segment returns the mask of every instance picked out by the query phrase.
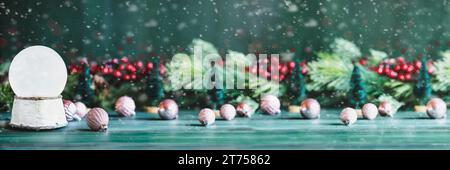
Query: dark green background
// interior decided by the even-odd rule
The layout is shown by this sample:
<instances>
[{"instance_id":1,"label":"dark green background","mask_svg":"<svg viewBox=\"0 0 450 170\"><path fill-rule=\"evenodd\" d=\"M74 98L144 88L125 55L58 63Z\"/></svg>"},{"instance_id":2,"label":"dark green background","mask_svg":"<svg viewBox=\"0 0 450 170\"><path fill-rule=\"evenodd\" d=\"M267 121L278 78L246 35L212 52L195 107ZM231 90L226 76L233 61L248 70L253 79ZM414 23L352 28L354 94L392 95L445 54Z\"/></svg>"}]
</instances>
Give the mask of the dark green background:
<instances>
[{"instance_id":1,"label":"dark green background","mask_svg":"<svg viewBox=\"0 0 450 170\"><path fill-rule=\"evenodd\" d=\"M334 38L341 37L354 41L362 48L365 54L369 48L390 51L410 47L417 50L439 42L441 46L445 46L450 38L450 4L448 0L397 0L393 1L345 0L293 0L289 1L275 0L223 0L219 1L201 0L108 0L104 1L84 0L49 0L43 1L27 0L11 1L1 0L0 5L0 49L1 59L10 58L25 46L35 44L41 44L53 47L71 61L77 57L89 55L98 59L126 55L142 58L150 54L170 56L176 51L184 51L193 38L200 38L211 42L223 51L229 49L245 52L253 52L250 47L257 47L258 51L276 53L297 48L303 55L312 56L306 52L326 49ZM297 12L289 12L288 7L290 1L298 7Z\"/></svg>"}]
</instances>

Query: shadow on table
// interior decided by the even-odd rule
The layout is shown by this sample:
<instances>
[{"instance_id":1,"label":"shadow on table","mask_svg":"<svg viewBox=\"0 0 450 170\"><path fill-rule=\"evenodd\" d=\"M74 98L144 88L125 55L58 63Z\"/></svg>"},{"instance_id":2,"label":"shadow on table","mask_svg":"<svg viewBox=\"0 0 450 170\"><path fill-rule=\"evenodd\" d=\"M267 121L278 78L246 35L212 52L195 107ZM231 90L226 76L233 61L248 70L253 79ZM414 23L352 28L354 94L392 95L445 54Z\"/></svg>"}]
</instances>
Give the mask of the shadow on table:
<instances>
[{"instance_id":1,"label":"shadow on table","mask_svg":"<svg viewBox=\"0 0 450 170\"><path fill-rule=\"evenodd\" d=\"M282 117L279 119L288 120L319 120L317 119L310 119L302 117Z\"/></svg>"},{"instance_id":2,"label":"shadow on table","mask_svg":"<svg viewBox=\"0 0 450 170\"><path fill-rule=\"evenodd\" d=\"M399 118L401 119L412 120L416 119L417 120L425 120L426 119L433 120L428 117L405 117L403 118Z\"/></svg>"},{"instance_id":3,"label":"shadow on table","mask_svg":"<svg viewBox=\"0 0 450 170\"><path fill-rule=\"evenodd\" d=\"M159 118L135 118L135 120L143 120L150 121L148 120L153 121L174 121L172 120L166 120ZM176 120L175 118L174 120Z\"/></svg>"},{"instance_id":4,"label":"shadow on table","mask_svg":"<svg viewBox=\"0 0 450 170\"><path fill-rule=\"evenodd\" d=\"M327 125L340 126L346 126L342 123L328 123Z\"/></svg>"}]
</instances>

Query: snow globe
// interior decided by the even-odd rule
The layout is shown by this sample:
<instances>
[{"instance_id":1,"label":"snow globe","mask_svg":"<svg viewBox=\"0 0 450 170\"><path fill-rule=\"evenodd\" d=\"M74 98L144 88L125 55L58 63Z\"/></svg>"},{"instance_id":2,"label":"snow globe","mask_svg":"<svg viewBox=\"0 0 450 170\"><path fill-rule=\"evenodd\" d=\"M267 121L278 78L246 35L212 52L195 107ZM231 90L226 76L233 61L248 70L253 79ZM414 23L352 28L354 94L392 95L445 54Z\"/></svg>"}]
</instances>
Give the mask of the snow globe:
<instances>
[{"instance_id":1,"label":"snow globe","mask_svg":"<svg viewBox=\"0 0 450 170\"><path fill-rule=\"evenodd\" d=\"M12 89L15 95L13 105L11 117L10 126L14 128L38 130L54 129L63 127L68 124L65 115L61 93L64 89L67 79L67 69L64 62L59 54L52 49L44 46L31 46L20 51L13 59L9 69L9 81Z\"/></svg>"}]
</instances>

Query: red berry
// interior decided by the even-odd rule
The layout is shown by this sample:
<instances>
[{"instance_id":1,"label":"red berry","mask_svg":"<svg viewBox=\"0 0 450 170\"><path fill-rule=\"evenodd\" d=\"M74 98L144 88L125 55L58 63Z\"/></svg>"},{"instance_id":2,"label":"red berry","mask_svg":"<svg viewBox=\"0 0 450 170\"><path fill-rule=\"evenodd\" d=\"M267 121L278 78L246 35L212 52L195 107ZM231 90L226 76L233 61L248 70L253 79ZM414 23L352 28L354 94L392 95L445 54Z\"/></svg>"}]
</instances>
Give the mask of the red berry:
<instances>
[{"instance_id":1,"label":"red berry","mask_svg":"<svg viewBox=\"0 0 450 170\"><path fill-rule=\"evenodd\" d=\"M395 65L394 67L394 71L400 71L401 67L400 65Z\"/></svg>"},{"instance_id":2,"label":"red berry","mask_svg":"<svg viewBox=\"0 0 450 170\"><path fill-rule=\"evenodd\" d=\"M408 69L408 65L407 64L403 64L401 67L402 71L407 71Z\"/></svg>"},{"instance_id":3,"label":"red berry","mask_svg":"<svg viewBox=\"0 0 450 170\"><path fill-rule=\"evenodd\" d=\"M415 62L414 60L414 65L416 69L422 68L421 67L421 62L416 60Z\"/></svg>"},{"instance_id":4,"label":"red berry","mask_svg":"<svg viewBox=\"0 0 450 170\"><path fill-rule=\"evenodd\" d=\"M143 66L143 62L141 61L137 61L135 65L137 66L135 67L142 68Z\"/></svg>"},{"instance_id":5,"label":"red berry","mask_svg":"<svg viewBox=\"0 0 450 170\"><path fill-rule=\"evenodd\" d=\"M398 56L397 61L399 64L403 64L405 61L406 60L402 57L399 57Z\"/></svg>"},{"instance_id":6,"label":"red berry","mask_svg":"<svg viewBox=\"0 0 450 170\"><path fill-rule=\"evenodd\" d=\"M104 74L108 74L109 72L109 71L108 67L103 67L102 70L103 75Z\"/></svg>"},{"instance_id":7,"label":"red berry","mask_svg":"<svg viewBox=\"0 0 450 170\"><path fill-rule=\"evenodd\" d=\"M132 72L136 72L136 68L131 64L128 64L127 67L126 67L128 71Z\"/></svg>"},{"instance_id":8,"label":"red berry","mask_svg":"<svg viewBox=\"0 0 450 170\"><path fill-rule=\"evenodd\" d=\"M409 81L410 79L411 81L411 74L409 73L405 75L405 80Z\"/></svg>"},{"instance_id":9,"label":"red berry","mask_svg":"<svg viewBox=\"0 0 450 170\"><path fill-rule=\"evenodd\" d=\"M278 76L277 75L273 75L271 78L271 80L278 80Z\"/></svg>"},{"instance_id":10,"label":"red berry","mask_svg":"<svg viewBox=\"0 0 450 170\"><path fill-rule=\"evenodd\" d=\"M388 73L392 70L389 69L389 67L384 67L383 72L387 74Z\"/></svg>"},{"instance_id":11,"label":"red berry","mask_svg":"<svg viewBox=\"0 0 450 170\"><path fill-rule=\"evenodd\" d=\"M123 76L123 79L126 80L130 80L131 77L129 77L131 76L127 74Z\"/></svg>"},{"instance_id":12,"label":"red berry","mask_svg":"<svg viewBox=\"0 0 450 170\"><path fill-rule=\"evenodd\" d=\"M285 76L284 75L280 75L280 81L284 80Z\"/></svg>"},{"instance_id":13,"label":"red berry","mask_svg":"<svg viewBox=\"0 0 450 170\"><path fill-rule=\"evenodd\" d=\"M135 80L137 78L135 74L132 74L131 77L132 80Z\"/></svg>"},{"instance_id":14,"label":"red berry","mask_svg":"<svg viewBox=\"0 0 450 170\"><path fill-rule=\"evenodd\" d=\"M121 64L118 69L122 71L123 70L125 70L126 66L125 64Z\"/></svg>"},{"instance_id":15,"label":"red berry","mask_svg":"<svg viewBox=\"0 0 450 170\"><path fill-rule=\"evenodd\" d=\"M391 79L392 77L392 79L397 78L398 74L398 73L392 70L391 70L388 75Z\"/></svg>"},{"instance_id":16,"label":"red berry","mask_svg":"<svg viewBox=\"0 0 450 170\"><path fill-rule=\"evenodd\" d=\"M384 66L380 65L376 67L375 66L375 71L380 75L384 74L383 73L383 67Z\"/></svg>"},{"instance_id":17,"label":"red berry","mask_svg":"<svg viewBox=\"0 0 450 170\"><path fill-rule=\"evenodd\" d=\"M288 67L291 69L295 67L295 62L290 61L289 63L288 61Z\"/></svg>"},{"instance_id":18,"label":"red berry","mask_svg":"<svg viewBox=\"0 0 450 170\"><path fill-rule=\"evenodd\" d=\"M120 61L116 58L115 57L112 61L113 64L118 64L119 62Z\"/></svg>"},{"instance_id":19,"label":"red berry","mask_svg":"<svg viewBox=\"0 0 450 170\"><path fill-rule=\"evenodd\" d=\"M129 61L127 57L122 57L120 61L123 63L128 63L128 61Z\"/></svg>"},{"instance_id":20,"label":"red berry","mask_svg":"<svg viewBox=\"0 0 450 170\"><path fill-rule=\"evenodd\" d=\"M401 74L399 74L398 77L398 79L402 81L405 80L405 75Z\"/></svg>"},{"instance_id":21,"label":"red berry","mask_svg":"<svg viewBox=\"0 0 450 170\"><path fill-rule=\"evenodd\" d=\"M120 71L116 70L115 72L114 70L114 77L118 78L122 76L122 73Z\"/></svg>"},{"instance_id":22,"label":"red berry","mask_svg":"<svg viewBox=\"0 0 450 170\"><path fill-rule=\"evenodd\" d=\"M285 66L281 67L280 71L283 75L284 74L287 72L287 68L288 67Z\"/></svg>"},{"instance_id":23,"label":"red berry","mask_svg":"<svg viewBox=\"0 0 450 170\"><path fill-rule=\"evenodd\" d=\"M165 71L164 67L161 63L159 67L160 71L159 69L161 75L163 75Z\"/></svg>"},{"instance_id":24,"label":"red berry","mask_svg":"<svg viewBox=\"0 0 450 170\"><path fill-rule=\"evenodd\" d=\"M428 73L431 74L432 74L434 70L432 70L434 69L430 67L429 69L428 67Z\"/></svg>"},{"instance_id":25,"label":"red berry","mask_svg":"<svg viewBox=\"0 0 450 170\"><path fill-rule=\"evenodd\" d=\"M302 61L300 64L301 67L305 67L306 63L305 61ZM295 67L295 62L294 65Z\"/></svg>"},{"instance_id":26,"label":"red berry","mask_svg":"<svg viewBox=\"0 0 450 170\"><path fill-rule=\"evenodd\" d=\"M257 74L257 69L258 68L254 67L249 71L253 74Z\"/></svg>"},{"instance_id":27,"label":"red berry","mask_svg":"<svg viewBox=\"0 0 450 170\"><path fill-rule=\"evenodd\" d=\"M412 65L408 65L408 67L407 72L410 73L414 71L414 66Z\"/></svg>"},{"instance_id":28,"label":"red berry","mask_svg":"<svg viewBox=\"0 0 450 170\"><path fill-rule=\"evenodd\" d=\"M270 73L268 72L264 72L263 75L266 79L270 77Z\"/></svg>"},{"instance_id":29,"label":"red berry","mask_svg":"<svg viewBox=\"0 0 450 170\"><path fill-rule=\"evenodd\" d=\"M360 64L362 65L366 65L367 63L365 59L361 58L359 61Z\"/></svg>"},{"instance_id":30,"label":"red berry","mask_svg":"<svg viewBox=\"0 0 450 170\"><path fill-rule=\"evenodd\" d=\"M153 63L149 62L148 64L147 62L147 69L149 69L149 70L153 68Z\"/></svg>"},{"instance_id":31,"label":"red berry","mask_svg":"<svg viewBox=\"0 0 450 170\"><path fill-rule=\"evenodd\" d=\"M307 73L307 68L306 67L302 67L302 70L301 71L303 75Z\"/></svg>"}]
</instances>

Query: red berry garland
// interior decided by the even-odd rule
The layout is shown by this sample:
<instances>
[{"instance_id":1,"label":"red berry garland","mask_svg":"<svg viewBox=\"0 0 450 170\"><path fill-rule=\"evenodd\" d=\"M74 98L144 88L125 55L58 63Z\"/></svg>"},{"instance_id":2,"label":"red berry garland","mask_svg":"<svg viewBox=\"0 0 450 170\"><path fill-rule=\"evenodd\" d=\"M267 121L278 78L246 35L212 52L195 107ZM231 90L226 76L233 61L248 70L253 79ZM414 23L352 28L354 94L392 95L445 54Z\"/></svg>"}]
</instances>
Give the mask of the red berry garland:
<instances>
[{"instance_id":1,"label":"red berry garland","mask_svg":"<svg viewBox=\"0 0 450 170\"><path fill-rule=\"evenodd\" d=\"M419 60L416 60L412 62L406 62L404 58L402 57L398 57L397 59L393 59L393 58L382 61L379 65L371 69L380 75L383 75L392 79L395 79L401 81L411 81L414 76L412 75L416 75L421 67L421 64ZM427 63L428 71L431 75L433 71L433 70L431 61L430 61L428 62Z\"/></svg>"},{"instance_id":2,"label":"red berry garland","mask_svg":"<svg viewBox=\"0 0 450 170\"><path fill-rule=\"evenodd\" d=\"M98 64L94 62L90 63L90 71L92 75L96 74L100 74L104 76L110 76L117 80L128 81L139 81L151 72L148 72L153 68L153 64L151 62L145 63L139 60L134 62L130 61L128 57L123 57L119 59L116 58L111 59L102 63L103 64ZM81 73L81 63L77 64L73 63L74 64L70 64L69 69L70 74L74 74ZM165 70L164 69L163 64L160 64L160 74L164 74Z\"/></svg>"}]
</instances>

